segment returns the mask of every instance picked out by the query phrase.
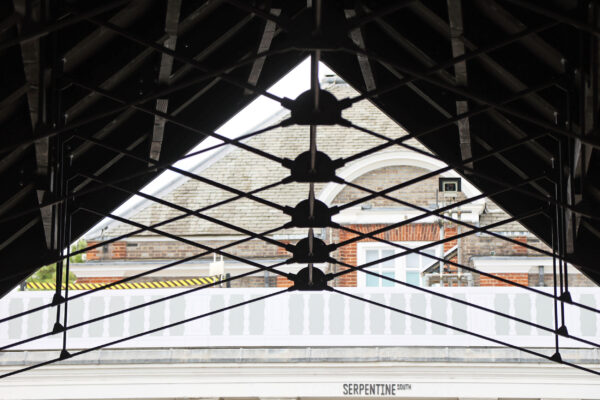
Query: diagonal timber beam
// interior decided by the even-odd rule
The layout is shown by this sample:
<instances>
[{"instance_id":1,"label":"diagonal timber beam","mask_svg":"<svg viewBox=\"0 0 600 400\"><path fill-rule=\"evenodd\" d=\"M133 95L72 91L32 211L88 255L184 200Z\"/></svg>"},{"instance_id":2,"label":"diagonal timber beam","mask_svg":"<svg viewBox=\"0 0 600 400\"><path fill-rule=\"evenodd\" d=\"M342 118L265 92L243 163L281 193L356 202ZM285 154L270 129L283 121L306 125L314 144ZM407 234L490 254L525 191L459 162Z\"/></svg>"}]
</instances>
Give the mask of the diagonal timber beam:
<instances>
[{"instance_id":1,"label":"diagonal timber beam","mask_svg":"<svg viewBox=\"0 0 600 400\"><path fill-rule=\"evenodd\" d=\"M528 27L494 0L476 0L475 3L480 11L503 30L511 35L524 30ZM550 45L537 34L533 34L524 38L520 42L555 72L561 74L565 72L565 64L563 60L563 56L560 52Z\"/></svg>"},{"instance_id":2,"label":"diagonal timber beam","mask_svg":"<svg viewBox=\"0 0 600 400\"><path fill-rule=\"evenodd\" d=\"M526 29L518 33L505 38L491 44L485 45L469 52L461 57L450 59L438 64L432 61L428 64L428 69L423 72L427 75L437 74L444 78L443 74L447 74L445 69L452 67L455 63L478 58L485 54L502 48L518 41L532 34L542 32L558 25L558 22L550 22ZM382 87L372 92L366 92L350 98L350 103L355 103L364 99L369 99L392 91L402 87L407 84L416 80L414 77L409 79L405 79L399 82ZM418 59L424 59L429 57L415 45L404 45L403 41L397 41L397 43L403 46L405 50L414 56ZM394 35L400 35L391 25L382 20L377 20L379 26L385 31L395 40Z\"/></svg>"},{"instance_id":3,"label":"diagonal timber beam","mask_svg":"<svg viewBox=\"0 0 600 400\"><path fill-rule=\"evenodd\" d=\"M104 4L102 6L89 10L83 11L77 15L69 17L41 27L34 31L22 33L16 38L0 43L0 51L16 45L41 38L51 33L67 27L76 23L80 22L86 18L101 14L128 3L133 0L114 0Z\"/></svg>"},{"instance_id":4,"label":"diagonal timber beam","mask_svg":"<svg viewBox=\"0 0 600 400\"><path fill-rule=\"evenodd\" d=\"M376 85L369 59L363 55L357 53L357 58L362 75L365 83L365 87L367 91L371 91L376 90ZM365 42L362 31L360 26L357 26L355 29L351 30L349 34L352 41L359 47L365 49ZM357 13L354 9L350 9L345 10L345 15L348 20L356 17Z\"/></svg>"},{"instance_id":5,"label":"diagonal timber beam","mask_svg":"<svg viewBox=\"0 0 600 400\"><path fill-rule=\"evenodd\" d=\"M27 89L26 94L29 110L31 126L31 131L34 137L43 130L46 123L46 82L44 58L42 54L42 44L40 38L34 40L24 41L20 43L22 59ZM39 181L36 193L39 205L43 203L50 188L50 138L43 138L34 143L36 168L35 173ZM47 19L42 13L41 1L26 2L22 0L14 0L14 10L24 10L25 16L18 25L18 32L23 33L26 24L39 24ZM40 209L46 247L50 249L52 245L52 209L48 206Z\"/></svg>"},{"instance_id":6,"label":"diagonal timber beam","mask_svg":"<svg viewBox=\"0 0 600 400\"><path fill-rule=\"evenodd\" d=\"M100 48L108 43L118 35L106 29L98 28L83 38L63 55L63 72L68 73L73 71L97 52ZM127 27L139 19L152 3L142 0L131 0L127 5L110 17L109 21L118 26Z\"/></svg>"},{"instance_id":7,"label":"diagonal timber beam","mask_svg":"<svg viewBox=\"0 0 600 400\"><path fill-rule=\"evenodd\" d=\"M462 0L447 0L450 31L450 39L453 58L460 57L465 54L465 46L462 40L464 33L462 11ZM471 137L469 119L465 118L458 121L459 141L461 156L463 160L468 159L472 157ZM462 61L454 64L455 81L457 86L468 87L467 66L466 61ZM456 100L456 114L462 114L468 112L469 107L466 100ZM473 164L469 163L466 167L473 168Z\"/></svg>"},{"instance_id":8,"label":"diagonal timber beam","mask_svg":"<svg viewBox=\"0 0 600 400\"><path fill-rule=\"evenodd\" d=\"M506 2L515 4L522 8L527 9L536 13L574 27L578 29L589 33L598 37L600 37L600 28L591 24L570 17L563 12L557 12L546 7L535 4L534 2L521 0L502 0Z\"/></svg>"},{"instance_id":9,"label":"diagonal timber beam","mask_svg":"<svg viewBox=\"0 0 600 400\"><path fill-rule=\"evenodd\" d=\"M265 22L265 26L258 48L258 54L269 50L273 39L277 32L277 25L273 20L268 20ZM248 83L253 86L257 84L267 57L258 58L253 64L248 79ZM270 13L278 17L281 13L281 9L275 8L270 10ZM249 89L245 89L243 94L248 95L252 93Z\"/></svg>"},{"instance_id":10,"label":"diagonal timber beam","mask_svg":"<svg viewBox=\"0 0 600 400\"><path fill-rule=\"evenodd\" d=\"M3 240L0 244L0 251L7 247L16 240L40 222L41 218L40 216L36 216L31 219L25 224L18 227L17 231L13 233L8 237Z\"/></svg>"},{"instance_id":11,"label":"diagonal timber beam","mask_svg":"<svg viewBox=\"0 0 600 400\"><path fill-rule=\"evenodd\" d=\"M167 38L162 43L164 47L170 50L175 50L177 39L177 35L181 5L181 0L168 0L167 5L167 10L165 20L165 31ZM155 116L151 143L150 144L150 151L149 158L155 160L159 160L165 128L166 121L161 117ZM161 58L158 79L158 85L168 87L173 66L173 56L162 53ZM168 98L160 98L156 100L156 110L167 113L169 100Z\"/></svg>"}]
</instances>

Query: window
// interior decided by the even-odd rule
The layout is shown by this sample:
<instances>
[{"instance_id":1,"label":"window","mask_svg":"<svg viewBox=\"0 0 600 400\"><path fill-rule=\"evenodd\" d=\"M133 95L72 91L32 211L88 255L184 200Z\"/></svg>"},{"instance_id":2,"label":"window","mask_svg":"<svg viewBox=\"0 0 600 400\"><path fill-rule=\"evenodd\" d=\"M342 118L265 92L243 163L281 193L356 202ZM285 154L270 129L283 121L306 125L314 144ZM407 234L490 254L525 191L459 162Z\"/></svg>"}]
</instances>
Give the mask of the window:
<instances>
[{"instance_id":1,"label":"window","mask_svg":"<svg viewBox=\"0 0 600 400\"><path fill-rule=\"evenodd\" d=\"M437 260L424 255L412 253L407 255L385 260L367 268L370 271L418 286L422 285L421 278L421 272ZM360 265L387 258L405 251L404 249L383 244L369 242L367 243L358 243L357 249L358 263ZM400 284L371 275L358 272L358 285L365 287L388 287L401 286ZM441 245L422 250L423 253L441 257ZM426 244L428 242L401 242L397 244L412 248L419 247Z\"/></svg>"},{"instance_id":2,"label":"window","mask_svg":"<svg viewBox=\"0 0 600 400\"><path fill-rule=\"evenodd\" d=\"M457 192L461 191L461 179L459 178L452 178L440 177L439 180L439 191L442 192Z\"/></svg>"}]
</instances>

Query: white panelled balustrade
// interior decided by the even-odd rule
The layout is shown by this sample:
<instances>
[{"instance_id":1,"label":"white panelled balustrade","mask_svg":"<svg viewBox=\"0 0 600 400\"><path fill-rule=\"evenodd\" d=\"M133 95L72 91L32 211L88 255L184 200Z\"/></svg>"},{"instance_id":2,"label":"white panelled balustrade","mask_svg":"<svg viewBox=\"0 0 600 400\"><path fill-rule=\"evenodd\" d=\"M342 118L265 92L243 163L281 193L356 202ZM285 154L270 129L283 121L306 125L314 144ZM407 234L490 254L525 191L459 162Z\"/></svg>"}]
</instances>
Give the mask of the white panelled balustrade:
<instances>
[{"instance_id":1,"label":"white panelled balustrade","mask_svg":"<svg viewBox=\"0 0 600 400\"><path fill-rule=\"evenodd\" d=\"M116 346L132 348L153 347L334 346L495 346L492 342L486 341L331 292L287 292L272 298L143 336ZM83 326L68 331L67 348L82 349L100 345L280 290L276 288L215 289L202 290ZM408 288L339 288L349 293L438 321L520 346L535 347L552 347L555 343L553 334L495 315ZM554 324L554 307L552 299L516 288L496 287L433 288L450 296L493 309L552 328ZM103 290L68 303L69 324L74 324L176 293L184 289ZM50 331L56 319L56 306L0 324L0 346ZM594 341L600 341L600 314L565 304L565 321L570 334ZM26 291L12 293L0 300L0 316L4 317L49 303L54 293L50 291ZM600 288L570 288L573 300L600 309ZM62 333L21 345L15 349L57 349L61 347ZM561 346L586 348L584 344L561 338Z\"/></svg>"}]
</instances>

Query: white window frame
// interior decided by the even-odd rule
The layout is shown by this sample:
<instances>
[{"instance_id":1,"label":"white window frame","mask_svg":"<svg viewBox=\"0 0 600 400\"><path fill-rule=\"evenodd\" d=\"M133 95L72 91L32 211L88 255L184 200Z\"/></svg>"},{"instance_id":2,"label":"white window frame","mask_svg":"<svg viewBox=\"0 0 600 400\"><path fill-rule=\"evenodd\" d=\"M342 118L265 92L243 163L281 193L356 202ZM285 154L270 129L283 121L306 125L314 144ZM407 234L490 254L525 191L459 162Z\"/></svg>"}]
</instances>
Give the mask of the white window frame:
<instances>
[{"instance_id":1,"label":"white window frame","mask_svg":"<svg viewBox=\"0 0 600 400\"><path fill-rule=\"evenodd\" d=\"M402 253L406 250L399 247L395 247L381 242L357 242L357 260L358 266L362 265L366 263L366 250L394 250L394 254ZM405 282L406 280L406 256L402 256L394 259L394 275L395 279ZM428 241L406 241L402 242L392 242L396 244L411 248L414 248L433 243ZM366 287L367 274L357 270L357 287ZM442 257L443 245L437 245L435 255L438 257ZM422 286L422 280L421 273L426 266L421 264L418 271L419 273L419 285ZM402 286L399 284L394 284L394 286Z\"/></svg>"}]
</instances>

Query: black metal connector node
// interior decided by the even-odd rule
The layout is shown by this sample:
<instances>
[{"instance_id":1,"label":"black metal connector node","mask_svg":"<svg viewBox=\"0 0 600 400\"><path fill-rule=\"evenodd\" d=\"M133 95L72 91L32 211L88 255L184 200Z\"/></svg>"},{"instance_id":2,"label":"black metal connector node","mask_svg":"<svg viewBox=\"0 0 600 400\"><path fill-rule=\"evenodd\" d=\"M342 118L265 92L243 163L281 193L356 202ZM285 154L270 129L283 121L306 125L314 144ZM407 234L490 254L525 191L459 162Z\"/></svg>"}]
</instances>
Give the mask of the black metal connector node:
<instances>
[{"instance_id":1,"label":"black metal connector node","mask_svg":"<svg viewBox=\"0 0 600 400\"><path fill-rule=\"evenodd\" d=\"M567 303L572 304L572 298L569 291L565 291L559 296L559 300L560 300Z\"/></svg>"},{"instance_id":2,"label":"black metal connector node","mask_svg":"<svg viewBox=\"0 0 600 400\"><path fill-rule=\"evenodd\" d=\"M311 167L311 155L309 150L298 155L295 160L284 159L282 165L290 170L290 177L286 180L300 183L315 182L324 182L339 181L335 174L336 169L340 166L336 162L331 160L329 156L323 152L317 151L315 155L315 161L314 168Z\"/></svg>"},{"instance_id":3,"label":"black metal connector node","mask_svg":"<svg viewBox=\"0 0 600 400\"><path fill-rule=\"evenodd\" d=\"M293 255L288 261L288 263L322 263L331 261L330 253L333 249L333 247L327 245L321 240L317 238L313 238L312 252L310 251L309 238L304 238L295 245L289 248Z\"/></svg>"},{"instance_id":4,"label":"black metal connector node","mask_svg":"<svg viewBox=\"0 0 600 400\"><path fill-rule=\"evenodd\" d=\"M286 98L281 102L282 106L292 111L290 117L282 122L283 127L295 124L300 125L337 125L348 126L351 124L342 117L342 110L347 107L346 102L342 102L327 90L319 90L318 94L319 98L319 102L318 107L315 107L315 96L312 90L307 90L293 100Z\"/></svg>"},{"instance_id":5,"label":"black metal connector node","mask_svg":"<svg viewBox=\"0 0 600 400\"><path fill-rule=\"evenodd\" d=\"M60 354L59 358L62 360L68 359L69 358L73 356L68 352L69 351L63 349Z\"/></svg>"},{"instance_id":6,"label":"black metal connector node","mask_svg":"<svg viewBox=\"0 0 600 400\"><path fill-rule=\"evenodd\" d=\"M551 360L555 362L562 363L562 358L559 352L557 350L550 358Z\"/></svg>"},{"instance_id":7,"label":"black metal connector node","mask_svg":"<svg viewBox=\"0 0 600 400\"><path fill-rule=\"evenodd\" d=\"M283 211L291 217L290 226L302 228L305 227L328 227L332 225L331 219L333 215L337 214L339 209L335 206L330 208L324 203L318 200L314 200L314 204L312 218L310 214L310 200L306 199L297 204L295 208L287 207Z\"/></svg>"},{"instance_id":8,"label":"black metal connector node","mask_svg":"<svg viewBox=\"0 0 600 400\"><path fill-rule=\"evenodd\" d=\"M54 327L53 325L52 333L55 334L63 332L65 329L62 324L58 323L60 322L55 322Z\"/></svg>"},{"instance_id":9,"label":"black metal connector node","mask_svg":"<svg viewBox=\"0 0 600 400\"><path fill-rule=\"evenodd\" d=\"M65 302L65 298L59 293L55 293L52 300L51 304L52 306L56 306Z\"/></svg>"},{"instance_id":10,"label":"black metal connector node","mask_svg":"<svg viewBox=\"0 0 600 400\"><path fill-rule=\"evenodd\" d=\"M561 336L566 337L568 338L569 336L568 330L566 326L564 325L563 325L557 329L556 333Z\"/></svg>"},{"instance_id":11,"label":"black metal connector node","mask_svg":"<svg viewBox=\"0 0 600 400\"><path fill-rule=\"evenodd\" d=\"M299 271L297 274L291 274L288 278L294 282L294 285L289 290L310 291L321 291L325 290L330 291L333 289L326 284L330 280L329 276L324 274L320 269L313 266L312 271L312 282L310 279L310 267L307 266Z\"/></svg>"}]
</instances>

